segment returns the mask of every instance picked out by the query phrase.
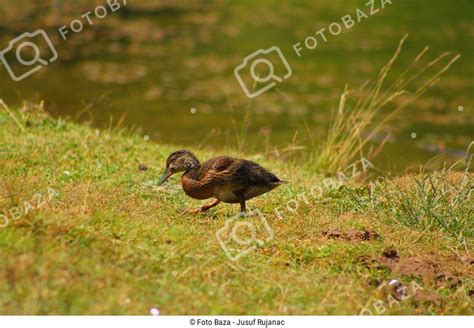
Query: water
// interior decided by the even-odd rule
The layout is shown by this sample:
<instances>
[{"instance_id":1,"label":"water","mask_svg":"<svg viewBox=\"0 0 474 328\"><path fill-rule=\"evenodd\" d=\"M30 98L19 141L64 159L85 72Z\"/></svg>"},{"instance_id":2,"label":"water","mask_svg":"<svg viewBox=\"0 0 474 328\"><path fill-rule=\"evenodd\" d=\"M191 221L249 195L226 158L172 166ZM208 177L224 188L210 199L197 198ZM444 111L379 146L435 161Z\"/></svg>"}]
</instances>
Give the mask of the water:
<instances>
[{"instance_id":1,"label":"water","mask_svg":"<svg viewBox=\"0 0 474 328\"><path fill-rule=\"evenodd\" d=\"M0 96L11 105L19 104L24 100L45 100L47 109L57 116L66 116L79 121L91 121L100 128L115 125L122 118L126 127L137 127L154 141L184 145L189 148L240 146L250 152L285 148L295 140L298 145L307 147L322 140L333 110L346 83L355 88L368 79L373 79L392 54L405 32L410 35L393 73L401 72L427 44L432 59L447 50L463 56L434 88L399 115L390 128L391 137L378 160L380 166L395 170L410 164L425 163L436 154L445 154L453 159L461 157L474 136L473 91L473 65L474 2L469 0L437 1L394 0L382 10L379 0L375 0L376 15L371 15L365 0L312 1L308 0L286 2L274 0L264 1L191 1L176 5L160 5L160 1L129 1L129 7L108 16L77 34L70 33L66 41L60 39L56 29L95 7L94 1L79 1L73 4L63 1L48 2L23 0L15 2L0 0L2 18L6 17L0 24L0 40L2 45L23 32L44 28L50 36L59 54L58 60L21 82L12 82L5 69L0 69ZM266 49L274 46L280 47L292 69L292 76L274 88L251 100L245 96L234 75L234 68L242 63L245 56L260 48ZM362 9L369 17L338 35L331 35L314 50L303 49L300 58L294 53L293 45L333 22L341 22L341 17L349 13L355 18L356 7Z\"/></svg>"}]
</instances>

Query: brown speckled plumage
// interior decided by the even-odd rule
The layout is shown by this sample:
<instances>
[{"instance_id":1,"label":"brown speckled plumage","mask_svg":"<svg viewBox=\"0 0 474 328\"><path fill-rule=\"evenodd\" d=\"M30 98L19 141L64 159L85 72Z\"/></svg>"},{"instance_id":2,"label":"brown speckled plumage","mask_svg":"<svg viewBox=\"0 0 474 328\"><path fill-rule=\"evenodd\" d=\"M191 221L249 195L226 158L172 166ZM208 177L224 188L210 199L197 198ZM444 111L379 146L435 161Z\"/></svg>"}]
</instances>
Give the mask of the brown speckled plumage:
<instances>
[{"instance_id":1,"label":"brown speckled plumage","mask_svg":"<svg viewBox=\"0 0 474 328\"><path fill-rule=\"evenodd\" d=\"M179 172L184 172L182 179L182 185L183 189L188 196L197 199L217 198L215 202L203 206L192 213L199 213L217 205L221 201L227 203L239 203L241 206L241 212L246 212L245 201L263 194L277 187L283 183L279 178L256 163L251 161L224 156L217 157L209 160L201 165L195 155L186 150L181 150L171 154L167 159L166 170L159 184L163 183L167 179L173 174Z\"/></svg>"}]
</instances>

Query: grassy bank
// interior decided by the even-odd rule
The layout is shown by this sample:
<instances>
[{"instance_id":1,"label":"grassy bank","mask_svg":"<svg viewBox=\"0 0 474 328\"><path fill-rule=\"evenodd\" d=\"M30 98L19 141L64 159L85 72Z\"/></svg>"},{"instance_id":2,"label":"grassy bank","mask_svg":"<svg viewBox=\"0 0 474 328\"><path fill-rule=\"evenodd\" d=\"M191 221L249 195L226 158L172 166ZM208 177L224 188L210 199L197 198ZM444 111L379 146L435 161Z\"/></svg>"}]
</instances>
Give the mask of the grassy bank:
<instances>
[{"instance_id":1,"label":"grassy bank","mask_svg":"<svg viewBox=\"0 0 474 328\"><path fill-rule=\"evenodd\" d=\"M114 130L105 131L52 118L36 107L21 111L0 111L0 216L0 247L2 258L0 269L0 313L5 314L148 314L151 307L156 307L164 314L387 314L472 314L474 282L474 260L469 254L473 244L472 173L451 171L402 177L392 180L370 181L370 169L359 169L356 179L347 180L340 176L329 178L314 174L315 170L302 163L281 162L251 154L245 156L269 168L290 183L249 203L250 208L259 208L274 234L274 238L236 261L229 261L215 235L238 210L237 206L221 205L209 213L196 216L180 215L184 208L199 205L177 188L177 179L163 189L154 186L168 154L178 147L152 143L137 134ZM201 160L217 155L209 150L193 149ZM243 219L256 225L262 218L257 216ZM407 286L405 291L393 285Z\"/></svg>"}]
</instances>

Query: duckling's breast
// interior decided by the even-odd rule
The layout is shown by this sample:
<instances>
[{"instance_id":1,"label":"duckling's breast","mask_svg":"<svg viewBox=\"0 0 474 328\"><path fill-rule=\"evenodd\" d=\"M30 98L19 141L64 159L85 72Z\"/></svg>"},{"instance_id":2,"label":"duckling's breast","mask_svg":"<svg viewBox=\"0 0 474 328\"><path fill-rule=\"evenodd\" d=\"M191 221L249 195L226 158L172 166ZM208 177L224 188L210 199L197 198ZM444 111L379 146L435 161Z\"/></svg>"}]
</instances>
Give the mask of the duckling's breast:
<instances>
[{"instance_id":1,"label":"duckling's breast","mask_svg":"<svg viewBox=\"0 0 474 328\"><path fill-rule=\"evenodd\" d=\"M185 193L192 198L201 200L211 198L213 197L213 190L207 186L203 185L201 182L185 176L183 176L182 181L182 186Z\"/></svg>"}]
</instances>

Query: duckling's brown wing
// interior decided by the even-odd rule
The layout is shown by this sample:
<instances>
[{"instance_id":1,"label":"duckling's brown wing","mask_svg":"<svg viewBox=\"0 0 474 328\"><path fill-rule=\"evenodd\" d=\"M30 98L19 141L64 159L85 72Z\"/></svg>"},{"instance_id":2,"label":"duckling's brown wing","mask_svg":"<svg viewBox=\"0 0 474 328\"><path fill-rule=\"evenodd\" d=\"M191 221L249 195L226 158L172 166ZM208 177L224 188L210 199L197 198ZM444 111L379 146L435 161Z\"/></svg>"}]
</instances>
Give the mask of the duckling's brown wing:
<instances>
[{"instance_id":1,"label":"duckling's brown wing","mask_svg":"<svg viewBox=\"0 0 474 328\"><path fill-rule=\"evenodd\" d=\"M208 161L202 165L200 172L200 180L203 187L208 188L213 191L216 197L226 202L238 202L239 200L235 192L241 192L247 200L269 191L280 185L283 182L273 174L256 163L250 161L228 157L218 157Z\"/></svg>"},{"instance_id":2,"label":"duckling's brown wing","mask_svg":"<svg viewBox=\"0 0 474 328\"><path fill-rule=\"evenodd\" d=\"M236 159L226 156L221 156L219 157L213 158L209 160L202 164L201 169L200 171L202 175L200 176L204 177L206 174L213 173L217 173L222 172L227 170L235 163Z\"/></svg>"},{"instance_id":3,"label":"duckling's brown wing","mask_svg":"<svg viewBox=\"0 0 474 328\"><path fill-rule=\"evenodd\" d=\"M251 161L244 160L240 160L236 165L235 170L233 173L233 181L237 182L246 186L270 186L274 184L281 184L282 182L278 177L264 168L258 164Z\"/></svg>"},{"instance_id":4,"label":"duckling's brown wing","mask_svg":"<svg viewBox=\"0 0 474 328\"><path fill-rule=\"evenodd\" d=\"M239 160L237 159L225 156L221 156L209 160L202 164L201 168L198 174L201 182L204 185L210 187L218 185L224 185L232 183L233 177L235 171L237 167L236 166Z\"/></svg>"},{"instance_id":5,"label":"duckling's brown wing","mask_svg":"<svg viewBox=\"0 0 474 328\"><path fill-rule=\"evenodd\" d=\"M224 156L218 157L209 160L202 165L199 173L201 182L212 182L217 183L220 181L231 182L232 184L245 186L256 185L269 185L275 183L281 183L282 181L272 173L267 170L256 163L251 161Z\"/></svg>"},{"instance_id":6,"label":"duckling's brown wing","mask_svg":"<svg viewBox=\"0 0 474 328\"><path fill-rule=\"evenodd\" d=\"M267 170L256 163L250 161L242 160L233 175L235 184L245 186L241 189L235 190L233 194L239 194L246 200L253 198L266 193L284 183L272 173Z\"/></svg>"}]
</instances>

